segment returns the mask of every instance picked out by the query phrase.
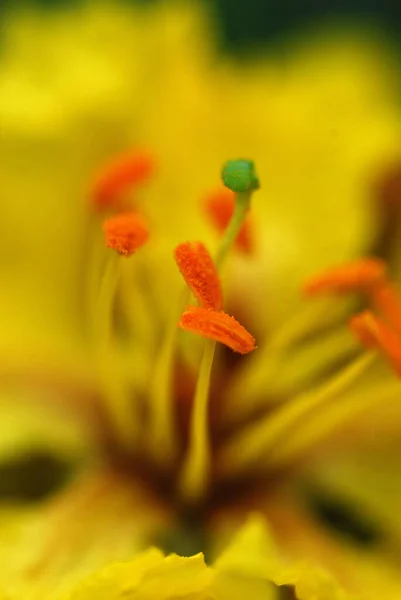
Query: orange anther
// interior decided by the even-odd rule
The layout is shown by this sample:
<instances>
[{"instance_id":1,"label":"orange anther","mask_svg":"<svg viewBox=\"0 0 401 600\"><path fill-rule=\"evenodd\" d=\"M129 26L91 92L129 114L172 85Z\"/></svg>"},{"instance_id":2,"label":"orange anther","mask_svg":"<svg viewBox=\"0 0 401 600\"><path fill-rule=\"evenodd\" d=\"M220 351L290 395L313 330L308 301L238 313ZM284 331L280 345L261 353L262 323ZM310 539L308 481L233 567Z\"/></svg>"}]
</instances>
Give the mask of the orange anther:
<instances>
[{"instance_id":1,"label":"orange anther","mask_svg":"<svg viewBox=\"0 0 401 600\"><path fill-rule=\"evenodd\" d=\"M350 322L350 328L356 335L363 345L369 348L379 348L383 353L392 367L394 368L399 377L401 374L401 338L383 321L368 310L354 317Z\"/></svg>"},{"instance_id":2,"label":"orange anther","mask_svg":"<svg viewBox=\"0 0 401 600\"><path fill-rule=\"evenodd\" d=\"M202 242L187 242L178 245L174 252L176 262L187 284L198 301L201 307L208 309L219 310L222 308L222 293L220 281L218 273L212 258L210 254Z\"/></svg>"},{"instance_id":3,"label":"orange anther","mask_svg":"<svg viewBox=\"0 0 401 600\"><path fill-rule=\"evenodd\" d=\"M371 300L376 309L377 309L396 332L401 336L401 298L397 289L389 282L384 282L383 284L378 286L372 290L371 296Z\"/></svg>"},{"instance_id":4,"label":"orange anther","mask_svg":"<svg viewBox=\"0 0 401 600\"><path fill-rule=\"evenodd\" d=\"M221 233L225 231L234 212L235 198L235 193L226 188L222 187L211 193L204 201L204 205L206 212L215 228ZM249 214L243 223L235 243L236 248L247 254L254 252L254 242L252 234L252 229Z\"/></svg>"},{"instance_id":5,"label":"orange anther","mask_svg":"<svg viewBox=\"0 0 401 600\"><path fill-rule=\"evenodd\" d=\"M141 216L132 212L127 213L122 213L106 220L103 225L103 229L105 233L107 247L115 249L118 253L127 257L131 256L135 251L146 243L149 236L149 232L147 224Z\"/></svg>"},{"instance_id":6,"label":"orange anther","mask_svg":"<svg viewBox=\"0 0 401 600\"><path fill-rule=\"evenodd\" d=\"M182 315L179 325L182 329L216 341L224 344L236 352L243 354L247 354L256 348L255 344L255 340L251 334L231 316L221 311L214 311L205 309L200 307L188 306Z\"/></svg>"},{"instance_id":7,"label":"orange anther","mask_svg":"<svg viewBox=\"0 0 401 600\"><path fill-rule=\"evenodd\" d=\"M91 198L94 206L99 210L116 207L121 207L121 202L125 193L133 186L139 185L148 179L153 172L154 168L154 160L152 156L143 151L136 151L118 157L104 166L95 179L92 185Z\"/></svg>"},{"instance_id":8,"label":"orange anther","mask_svg":"<svg viewBox=\"0 0 401 600\"><path fill-rule=\"evenodd\" d=\"M376 286L385 280L387 268L385 262L375 258L361 258L345 265L340 266L328 269L321 274L311 278L304 284L303 289L306 294L312 295L329 292L336 292L340 293L353 292L369 292Z\"/></svg>"}]
</instances>

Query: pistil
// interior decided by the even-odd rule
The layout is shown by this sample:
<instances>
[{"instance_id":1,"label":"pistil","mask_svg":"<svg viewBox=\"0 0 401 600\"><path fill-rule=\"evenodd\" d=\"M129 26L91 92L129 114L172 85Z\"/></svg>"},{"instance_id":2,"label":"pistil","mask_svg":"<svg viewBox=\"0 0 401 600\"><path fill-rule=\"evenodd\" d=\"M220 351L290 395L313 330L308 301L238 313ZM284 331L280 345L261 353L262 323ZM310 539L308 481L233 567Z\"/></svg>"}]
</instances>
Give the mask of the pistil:
<instances>
[{"instance_id":1,"label":"pistil","mask_svg":"<svg viewBox=\"0 0 401 600\"><path fill-rule=\"evenodd\" d=\"M237 239L249 210L252 193L259 188L259 181L256 174L253 161L241 160L229 161L224 165L222 172L222 179L225 186L235 193L235 202L234 211L223 237L220 242L215 258L215 263L219 271L222 267L228 254Z\"/></svg>"}]
</instances>

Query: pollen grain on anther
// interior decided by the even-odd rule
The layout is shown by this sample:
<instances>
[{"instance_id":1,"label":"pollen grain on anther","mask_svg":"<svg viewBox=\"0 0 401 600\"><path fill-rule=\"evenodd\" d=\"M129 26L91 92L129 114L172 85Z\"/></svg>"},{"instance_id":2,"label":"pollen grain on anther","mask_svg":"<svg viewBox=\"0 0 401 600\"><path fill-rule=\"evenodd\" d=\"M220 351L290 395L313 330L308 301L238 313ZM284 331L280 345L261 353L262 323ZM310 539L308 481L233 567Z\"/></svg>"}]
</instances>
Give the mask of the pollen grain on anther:
<instances>
[{"instance_id":1,"label":"pollen grain on anther","mask_svg":"<svg viewBox=\"0 0 401 600\"><path fill-rule=\"evenodd\" d=\"M221 285L219 276L215 265L209 252L203 243L195 241L182 243L177 246L174 251L175 260L185 281L198 301L201 307L207 309L218 310L222 309L223 299Z\"/></svg>"},{"instance_id":2,"label":"pollen grain on anther","mask_svg":"<svg viewBox=\"0 0 401 600\"><path fill-rule=\"evenodd\" d=\"M362 258L346 264L327 269L322 273L312 277L304 284L303 289L304 293L311 296L329 292L345 293L352 292L365 292L369 293L378 285L385 281L387 270L386 262L376 258Z\"/></svg>"},{"instance_id":3,"label":"pollen grain on anther","mask_svg":"<svg viewBox=\"0 0 401 600\"><path fill-rule=\"evenodd\" d=\"M132 212L127 212L111 217L104 222L103 227L107 247L114 249L121 255L128 257L132 255L137 250L147 242L149 235L149 230L145 219L139 214Z\"/></svg>"},{"instance_id":4,"label":"pollen grain on anther","mask_svg":"<svg viewBox=\"0 0 401 600\"><path fill-rule=\"evenodd\" d=\"M136 150L117 157L105 165L97 174L92 184L90 195L93 206L99 211L116 208L121 208L122 201L125 193L131 189L147 181L154 172L154 158L150 153Z\"/></svg>"},{"instance_id":5,"label":"pollen grain on anther","mask_svg":"<svg viewBox=\"0 0 401 600\"><path fill-rule=\"evenodd\" d=\"M203 201L203 205L206 213L211 223L219 233L223 233L227 227L233 214L235 205L235 193L229 189L221 186L209 194ZM251 254L254 250L254 242L251 223L249 215L248 215L241 227L240 231L235 242L235 247L245 254Z\"/></svg>"},{"instance_id":6,"label":"pollen grain on anther","mask_svg":"<svg viewBox=\"0 0 401 600\"><path fill-rule=\"evenodd\" d=\"M233 317L222 311L214 311L199 307L188 306L181 316L179 326L185 330L202 336L224 344L234 351L242 354L246 354L256 349L255 340L251 334Z\"/></svg>"}]
</instances>

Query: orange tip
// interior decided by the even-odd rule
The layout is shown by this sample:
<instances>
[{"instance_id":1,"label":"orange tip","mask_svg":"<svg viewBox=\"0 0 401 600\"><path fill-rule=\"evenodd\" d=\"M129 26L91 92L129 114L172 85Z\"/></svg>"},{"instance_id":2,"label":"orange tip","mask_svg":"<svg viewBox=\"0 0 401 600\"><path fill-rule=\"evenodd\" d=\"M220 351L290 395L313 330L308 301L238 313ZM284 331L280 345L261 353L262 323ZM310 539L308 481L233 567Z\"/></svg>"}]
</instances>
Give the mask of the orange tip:
<instances>
[{"instance_id":1,"label":"orange tip","mask_svg":"<svg viewBox=\"0 0 401 600\"><path fill-rule=\"evenodd\" d=\"M377 285L385 281L387 271L387 267L385 262L375 258L362 258L350 263L340 266L328 269L322 273L309 279L303 286L304 293L311 295L330 292L344 293L349 292L369 292Z\"/></svg>"},{"instance_id":2,"label":"orange tip","mask_svg":"<svg viewBox=\"0 0 401 600\"><path fill-rule=\"evenodd\" d=\"M174 253L176 262L186 282L202 308L217 310L221 310L223 301L221 285L218 273L216 267L210 254L205 246L202 242L186 242L178 245L175 249Z\"/></svg>"},{"instance_id":3,"label":"orange tip","mask_svg":"<svg viewBox=\"0 0 401 600\"><path fill-rule=\"evenodd\" d=\"M377 317L370 311L365 311L357 315L352 318L349 324L351 330L366 348L376 348L380 349L396 372L398 376L401 376L401 338L383 321Z\"/></svg>"},{"instance_id":4,"label":"orange tip","mask_svg":"<svg viewBox=\"0 0 401 600\"><path fill-rule=\"evenodd\" d=\"M154 158L149 154L143 151L134 151L116 158L104 166L95 179L92 185L91 198L94 206L99 210L104 210L110 208L121 207L121 202L124 195L130 188L141 184L150 178L154 170Z\"/></svg>"},{"instance_id":5,"label":"orange tip","mask_svg":"<svg viewBox=\"0 0 401 600\"><path fill-rule=\"evenodd\" d=\"M221 343L227 346L234 351L242 354L246 354L256 349L255 340L249 332L232 317L222 311L215 311L193 306L188 306L182 315L178 326L185 330L194 333Z\"/></svg>"},{"instance_id":6,"label":"orange tip","mask_svg":"<svg viewBox=\"0 0 401 600\"><path fill-rule=\"evenodd\" d=\"M106 241L106 246L115 250L121 255L128 257L132 255L135 251L147 242L149 235L148 227L144 219L139 215L130 211L129 213L122 213L106 220L103 225Z\"/></svg>"},{"instance_id":7,"label":"orange tip","mask_svg":"<svg viewBox=\"0 0 401 600\"><path fill-rule=\"evenodd\" d=\"M234 212L235 202L235 193L229 189L223 187L217 189L206 197L204 201L204 206L207 214L211 222L218 232L223 234L228 225ZM235 247L242 252L246 254L251 254L254 250L254 243L251 224L249 214L242 225L235 242Z\"/></svg>"}]
</instances>

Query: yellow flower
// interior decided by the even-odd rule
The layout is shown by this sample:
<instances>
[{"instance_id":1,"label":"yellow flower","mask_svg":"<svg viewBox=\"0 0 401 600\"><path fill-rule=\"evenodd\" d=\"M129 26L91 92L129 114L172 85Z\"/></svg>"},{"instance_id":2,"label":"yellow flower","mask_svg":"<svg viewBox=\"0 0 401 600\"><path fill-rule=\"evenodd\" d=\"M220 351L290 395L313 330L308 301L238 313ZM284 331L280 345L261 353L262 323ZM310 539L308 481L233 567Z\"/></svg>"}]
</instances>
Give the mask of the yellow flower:
<instances>
[{"instance_id":1,"label":"yellow flower","mask_svg":"<svg viewBox=\"0 0 401 600\"><path fill-rule=\"evenodd\" d=\"M370 355L353 360L359 348L344 324L351 304L348 300L304 301L299 290L305 278L321 268L368 252L380 234L370 195L373 180L400 152L400 124L395 70L384 48L346 32L295 46L285 60L268 57L241 65L217 58L208 39L210 27L200 7L167 1L135 8L96 2L56 13L16 12L10 19L4 42L0 83L0 186L3 193L1 335L0 348L3 369L1 457L9 462L42 450L74 465L74 475L58 492L35 506L6 506L0 513L2 532L0 583L7 598L85 597L186 597L190 598L279 597L278 585L292 586L299 600L346 598L323 570L291 562L301 558L326 568L350 593L362 591L368 597L399 597L397 565L399 530L387 506L367 500L361 528L369 533L371 515L375 545L363 551L326 530L310 507L317 485L324 491L335 489L339 439L350 456L366 443L366 430L383 402L392 407L400 389L392 374L371 366ZM222 275L224 309L236 316L256 338L258 350L243 359L218 346L210 380L214 345L175 327L186 304L181 302L183 282L172 257L177 243L201 239L209 249L219 248L198 201L216 186L222 163L237 155L254 159L261 183L252 200L251 229L256 249L248 257L231 250ZM150 149L158 163L154 176L129 199L150 225L150 242L127 260L102 246L101 220L91 204L91 185L104 163L134 147ZM263 520L270 521L275 542L291 567L282 566ZM233 540L233 535L255 510L259 512ZM399 433L400 411L395 407L392 422ZM379 420L377 432L385 431L389 418ZM169 556L151 546L192 558ZM347 488L340 473L340 493ZM208 567L198 553L205 551Z\"/></svg>"}]
</instances>

